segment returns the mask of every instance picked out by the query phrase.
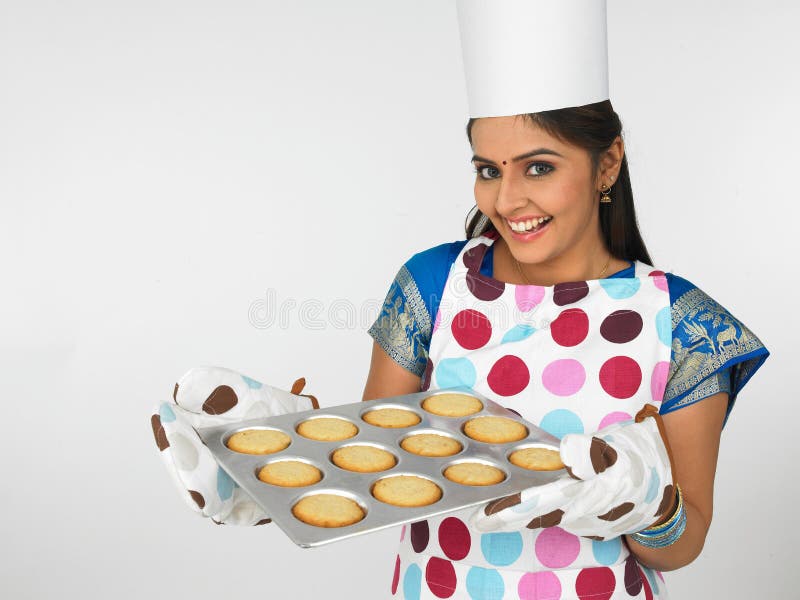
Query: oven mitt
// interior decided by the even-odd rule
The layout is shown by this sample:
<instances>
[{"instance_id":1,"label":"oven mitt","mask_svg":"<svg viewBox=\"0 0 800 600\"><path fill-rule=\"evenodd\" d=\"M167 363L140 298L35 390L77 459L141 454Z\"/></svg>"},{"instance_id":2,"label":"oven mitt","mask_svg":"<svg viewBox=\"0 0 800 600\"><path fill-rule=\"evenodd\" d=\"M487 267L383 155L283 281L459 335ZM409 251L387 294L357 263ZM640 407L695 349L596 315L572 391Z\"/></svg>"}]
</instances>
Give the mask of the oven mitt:
<instances>
[{"instance_id":1,"label":"oven mitt","mask_svg":"<svg viewBox=\"0 0 800 600\"><path fill-rule=\"evenodd\" d=\"M522 492L490 502L471 516L472 527L482 532L505 530L533 529L556 526L576 535L602 540L640 531L652 525L663 515L674 507L675 495L670 452L657 408L646 404L633 420L614 424L591 435L569 434L564 436L560 445L561 460L566 466L567 474L551 483L526 489Z\"/></svg>"},{"instance_id":2,"label":"oven mitt","mask_svg":"<svg viewBox=\"0 0 800 600\"><path fill-rule=\"evenodd\" d=\"M271 521L259 506L240 488L218 464L194 429L307 410L320 407L314 395L299 395L305 384L305 378L297 379L289 392L261 383L229 369L216 367L197 367L187 372L174 387L173 400L160 404L151 417L151 425L160 454L181 495L194 510L220 524L259 525Z\"/></svg>"}]
</instances>

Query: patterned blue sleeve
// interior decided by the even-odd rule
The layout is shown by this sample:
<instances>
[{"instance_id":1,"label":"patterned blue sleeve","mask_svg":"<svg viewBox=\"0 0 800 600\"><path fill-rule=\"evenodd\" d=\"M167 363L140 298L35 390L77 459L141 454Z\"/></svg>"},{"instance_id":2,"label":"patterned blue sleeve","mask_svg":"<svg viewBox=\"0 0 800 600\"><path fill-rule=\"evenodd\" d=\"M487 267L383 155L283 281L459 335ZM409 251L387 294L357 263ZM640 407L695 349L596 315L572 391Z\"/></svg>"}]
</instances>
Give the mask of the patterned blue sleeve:
<instances>
[{"instance_id":1,"label":"patterned blue sleeve","mask_svg":"<svg viewBox=\"0 0 800 600\"><path fill-rule=\"evenodd\" d=\"M672 355L666 388L660 413L665 414L694 403L719 392L727 392L729 396L727 418L740 391L769 356L769 352L761 341L749 328L713 299L686 279L667 273L671 302L672 330Z\"/></svg>"},{"instance_id":2,"label":"patterned blue sleeve","mask_svg":"<svg viewBox=\"0 0 800 600\"><path fill-rule=\"evenodd\" d=\"M467 240L443 244L416 254L402 266L391 284L380 312L368 332L393 360L411 372L421 377L426 365L431 337L433 320L439 304L450 266Z\"/></svg>"}]
</instances>

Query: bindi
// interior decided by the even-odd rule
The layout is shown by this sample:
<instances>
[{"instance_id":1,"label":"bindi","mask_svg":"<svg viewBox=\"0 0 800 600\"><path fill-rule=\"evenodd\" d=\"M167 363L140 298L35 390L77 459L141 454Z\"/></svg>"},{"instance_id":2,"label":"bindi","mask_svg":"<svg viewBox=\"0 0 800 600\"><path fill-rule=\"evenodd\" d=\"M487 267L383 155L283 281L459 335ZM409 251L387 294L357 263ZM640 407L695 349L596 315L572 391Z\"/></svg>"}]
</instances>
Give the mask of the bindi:
<instances>
[{"instance_id":1,"label":"bindi","mask_svg":"<svg viewBox=\"0 0 800 600\"><path fill-rule=\"evenodd\" d=\"M503 160L502 163L504 165L508 164L507 163L507 161Z\"/></svg>"}]
</instances>

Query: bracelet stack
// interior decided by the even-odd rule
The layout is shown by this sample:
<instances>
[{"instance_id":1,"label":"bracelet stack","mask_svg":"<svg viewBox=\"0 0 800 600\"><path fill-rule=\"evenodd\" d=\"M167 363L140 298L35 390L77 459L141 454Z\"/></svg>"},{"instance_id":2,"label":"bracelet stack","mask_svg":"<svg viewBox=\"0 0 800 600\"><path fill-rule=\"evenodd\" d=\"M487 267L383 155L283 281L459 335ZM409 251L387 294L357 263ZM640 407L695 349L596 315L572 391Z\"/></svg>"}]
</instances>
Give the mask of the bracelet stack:
<instances>
[{"instance_id":1,"label":"bracelet stack","mask_svg":"<svg viewBox=\"0 0 800 600\"><path fill-rule=\"evenodd\" d=\"M651 527L630 535L630 537L640 545L652 548L661 548L669 546L676 542L684 532L686 527L686 515L680 486L676 484L676 491L678 502L675 511L668 521L657 526Z\"/></svg>"}]
</instances>

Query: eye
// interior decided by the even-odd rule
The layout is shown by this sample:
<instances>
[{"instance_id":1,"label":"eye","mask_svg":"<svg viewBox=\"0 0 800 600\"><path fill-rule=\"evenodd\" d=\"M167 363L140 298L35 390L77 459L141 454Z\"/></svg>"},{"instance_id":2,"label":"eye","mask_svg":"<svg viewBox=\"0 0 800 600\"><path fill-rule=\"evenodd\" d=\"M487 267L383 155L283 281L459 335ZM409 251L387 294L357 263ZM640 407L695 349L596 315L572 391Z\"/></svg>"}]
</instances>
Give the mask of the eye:
<instances>
[{"instance_id":1,"label":"eye","mask_svg":"<svg viewBox=\"0 0 800 600\"><path fill-rule=\"evenodd\" d=\"M496 178L499 174L499 170L495 167L486 165L488 166L477 166L474 170L478 175L481 179L487 180Z\"/></svg>"},{"instance_id":2,"label":"eye","mask_svg":"<svg viewBox=\"0 0 800 600\"><path fill-rule=\"evenodd\" d=\"M540 162L531 163L528 168L528 173L534 176L542 176L547 174L551 172L554 168L553 166L547 163Z\"/></svg>"}]
</instances>

